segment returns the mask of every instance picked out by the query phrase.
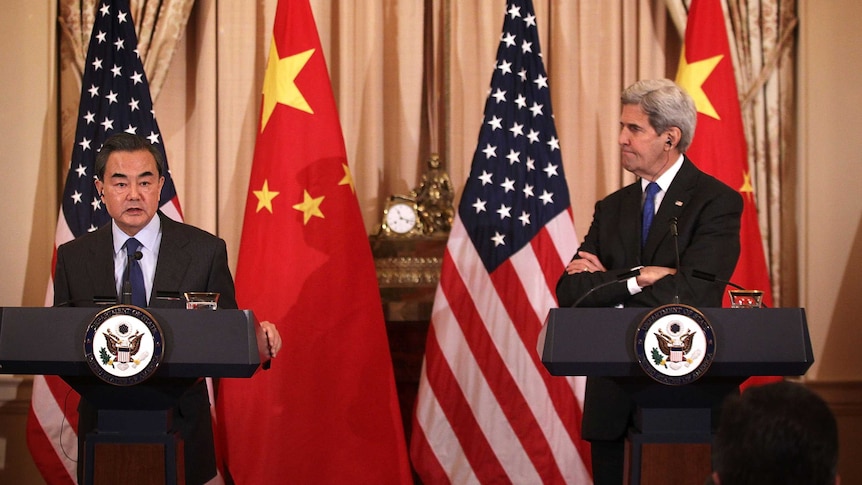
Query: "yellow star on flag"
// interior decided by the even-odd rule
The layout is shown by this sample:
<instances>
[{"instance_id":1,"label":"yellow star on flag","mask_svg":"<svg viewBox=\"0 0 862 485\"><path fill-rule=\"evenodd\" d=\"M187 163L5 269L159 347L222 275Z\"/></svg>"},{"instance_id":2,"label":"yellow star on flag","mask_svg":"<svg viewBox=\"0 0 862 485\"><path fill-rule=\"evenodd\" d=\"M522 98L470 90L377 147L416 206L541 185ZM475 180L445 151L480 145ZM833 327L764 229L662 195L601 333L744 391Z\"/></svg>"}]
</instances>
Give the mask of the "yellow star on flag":
<instances>
[{"instance_id":1,"label":"yellow star on flag","mask_svg":"<svg viewBox=\"0 0 862 485\"><path fill-rule=\"evenodd\" d=\"M754 189L751 183L751 177L749 172L745 171L743 174L744 179L743 184L738 190L740 193L745 194L746 199L750 201L753 196Z\"/></svg>"},{"instance_id":2,"label":"yellow star on flag","mask_svg":"<svg viewBox=\"0 0 862 485\"><path fill-rule=\"evenodd\" d=\"M685 52L685 47L683 47L676 82L688 92L692 97L696 105L697 111L713 118L717 120L721 119L703 89L703 84L707 80L724 56L720 55L698 61L689 64Z\"/></svg>"},{"instance_id":3,"label":"yellow star on flag","mask_svg":"<svg viewBox=\"0 0 862 485\"><path fill-rule=\"evenodd\" d=\"M314 112L295 83L296 78L305 66L315 50L310 49L298 54L280 58L274 38L271 43L270 52L263 85L263 101L261 127L260 132L264 130L274 110L276 104L283 104L311 114Z\"/></svg>"},{"instance_id":4,"label":"yellow star on flag","mask_svg":"<svg viewBox=\"0 0 862 485\"><path fill-rule=\"evenodd\" d=\"M279 195L280 192L270 191L268 187L268 180L265 179L262 189L253 191L253 193L258 199L258 204L255 212L259 212L262 208L266 208L270 213L273 213L272 201L275 197Z\"/></svg>"},{"instance_id":5,"label":"yellow star on flag","mask_svg":"<svg viewBox=\"0 0 862 485\"><path fill-rule=\"evenodd\" d=\"M351 189L352 193L355 193L355 188L353 182L352 175L349 168L347 164L342 164L344 172L344 177L339 181L338 185L349 185Z\"/></svg>"},{"instance_id":6,"label":"yellow star on flag","mask_svg":"<svg viewBox=\"0 0 862 485\"><path fill-rule=\"evenodd\" d=\"M325 197L325 196L314 198L311 197L307 190L304 190L304 199L302 203L293 205L293 208L302 212L303 212L304 220L303 222L305 226L313 215L322 218L326 218L320 209L320 206Z\"/></svg>"}]
</instances>

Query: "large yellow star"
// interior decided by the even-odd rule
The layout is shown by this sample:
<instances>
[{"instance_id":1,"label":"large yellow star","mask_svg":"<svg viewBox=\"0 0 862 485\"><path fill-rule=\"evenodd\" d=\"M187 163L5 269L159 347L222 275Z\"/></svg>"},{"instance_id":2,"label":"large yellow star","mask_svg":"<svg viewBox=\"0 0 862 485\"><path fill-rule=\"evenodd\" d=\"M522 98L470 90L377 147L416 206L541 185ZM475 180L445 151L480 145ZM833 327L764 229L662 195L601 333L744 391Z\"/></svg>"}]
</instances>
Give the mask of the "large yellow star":
<instances>
[{"instance_id":1,"label":"large yellow star","mask_svg":"<svg viewBox=\"0 0 862 485\"><path fill-rule=\"evenodd\" d=\"M275 197L279 195L280 192L270 191L268 187L268 180L265 179L262 189L253 191L253 193L258 199L258 204L255 212L259 212L262 208L266 208L270 213L273 213L272 201Z\"/></svg>"},{"instance_id":2,"label":"large yellow star","mask_svg":"<svg viewBox=\"0 0 862 485\"><path fill-rule=\"evenodd\" d=\"M270 52L263 85L263 110L260 130L263 131L269 120L276 104L283 104L305 112L313 114L313 111L295 83L296 78L314 52L314 48L295 55L280 58L274 38L271 43Z\"/></svg>"},{"instance_id":3,"label":"large yellow star","mask_svg":"<svg viewBox=\"0 0 862 485\"><path fill-rule=\"evenodd\" d=\"M303 222L305 226L313 215L322 218L326 218L320 209L320 206L325 197L325 196L314 198L311 197L307 190L304 190L304 199L302 203L293 205L293 208L302 212L303 212L304 220Z\"/></svg>"},{"instance_id":4,"label":"large yellow star","mask_svg":"<svg viewBox=\"0 0 862 485\"><path fill-rule=\"evenodd\" d=\"M690 63L686 59L685 47L683 47L677 75L676 82L690 94L695 102L697 111L718 120L721 119L703 89L703 84L709 77L715 68L724 56L720 55Z\"/></svg>"},{"instance_id":5,"label":"large yellow star","mask_svg":"<svg viewBox=\"0 0 862 485\"><path fill-rule=\"evenodd\" d=\"M347 164L342 164L344 172L344 177L339 181L338 185L349 185L351 189L352 193L355 193L355 189L351 173L349 168Z\"/></svg>"}]
</instances>

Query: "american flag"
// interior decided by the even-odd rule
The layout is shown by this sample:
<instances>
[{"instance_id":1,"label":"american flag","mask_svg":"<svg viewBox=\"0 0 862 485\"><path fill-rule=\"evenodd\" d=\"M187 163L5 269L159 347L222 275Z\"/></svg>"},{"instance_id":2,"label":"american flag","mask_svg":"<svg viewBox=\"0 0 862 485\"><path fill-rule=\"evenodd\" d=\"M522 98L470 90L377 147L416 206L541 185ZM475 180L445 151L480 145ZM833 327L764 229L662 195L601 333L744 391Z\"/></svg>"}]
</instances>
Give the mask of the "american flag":
<instances>
[{"instance_id":1,"label":"american flag","mask_svg":"<svg viewBox=\"0 0 862 485\"><path fill-rule=\"evenodd\" d=\"M557 306L554 294L555 283L578 246L551 105L547 75L543 65L534 11L531 0L510 0L507 8L482 124L470 174L447 245L432 314L411 437L411 455L416 470L425 483L590 483L589 448L580 436L584 378L551 377L543 367L536 351L538 334L549 309Z\"/></svg>"},{"instance_id":2,"label":"american flag","mask_svg":"<svg viewBox=\"0 0 862 485\"><path fill-rule=\"evenodd\" d=\"M76 133L55 236L55 247L98 228L111 220L94 187L94 169L95 155L106 138L117 132L127 132L145 137L165 154L161 136L155 117L147 80L137 48L137 40L128 0L103 0L98 6L88 49L80 99ZM35 376L27 432L29 450L47 483L75 483L77 448L76 434L78 397L58 376ZM173 181L167 171L161 197L161 210L174 219L182 220L181 211ZM52 305L53 289L50 283L45 305Z\"/></svg>"}]
</instances>

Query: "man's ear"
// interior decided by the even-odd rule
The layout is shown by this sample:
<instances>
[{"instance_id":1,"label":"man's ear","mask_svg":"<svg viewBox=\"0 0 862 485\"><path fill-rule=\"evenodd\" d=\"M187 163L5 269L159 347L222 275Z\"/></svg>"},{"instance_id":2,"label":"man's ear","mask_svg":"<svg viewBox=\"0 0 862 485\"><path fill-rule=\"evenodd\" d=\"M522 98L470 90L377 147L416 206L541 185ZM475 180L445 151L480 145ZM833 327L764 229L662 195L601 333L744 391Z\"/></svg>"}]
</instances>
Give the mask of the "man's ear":
<instances>
[{"instance_id":1,"label":"man's ear","mask_svg":"<svg viewBox=\"0 0 862 485\"><path fill-rule=\"evenodd\" d=\"M667 129L664 136L670 146L675 146L679 143L682 134L680 128L673 126Z\"/></svg>"},{"instance_id":2,"label":"man's ear","mask_svg":"<svg viewBox=\"0 0 862 485\"><path fill-rule=\"evenodd\" d=\"M100 179L96 178L94 181L94 185L97 193L100 198L103 197L103 193L104 185Z\"/></svg>"}]
</instances>

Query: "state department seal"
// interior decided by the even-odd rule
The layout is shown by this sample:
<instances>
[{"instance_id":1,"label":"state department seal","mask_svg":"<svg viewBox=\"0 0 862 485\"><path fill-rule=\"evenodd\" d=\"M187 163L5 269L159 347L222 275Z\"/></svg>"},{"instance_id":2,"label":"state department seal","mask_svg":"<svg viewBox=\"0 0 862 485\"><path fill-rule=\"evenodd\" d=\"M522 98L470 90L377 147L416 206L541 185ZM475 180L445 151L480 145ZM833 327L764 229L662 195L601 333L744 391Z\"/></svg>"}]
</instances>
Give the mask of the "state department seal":
<instances>
[{"instance_id":1,"label":"state department seal","mask_svg":"<svg viewBox=\"0 0 862 485\"><path fill-rule=\"evenodd\" d=\"M634 343L637 359L642 369L654 380L667 385L684 385L695 381L704 375L714 359L716 343L712 328L705 316L699 311L691 306L679 304L672 304L659 307L648 313L638 326Z\"/></svg>"},{"instance_id":2,"label":"state department seal","mask_svg":"<svg viewBox=\"0 0 862 485\"><path fill-rule=\"evenodd\" d=\"M129 305L115 305L97 313L87 328L84 343L85 359L95 375L107 383L119 386L131 386L142 382L151 377L161 362L164 352L164 343L162 330L150 313L140 307Z\"/></svg>"}]
</instances>

